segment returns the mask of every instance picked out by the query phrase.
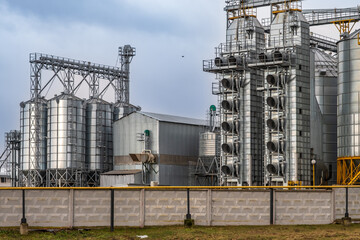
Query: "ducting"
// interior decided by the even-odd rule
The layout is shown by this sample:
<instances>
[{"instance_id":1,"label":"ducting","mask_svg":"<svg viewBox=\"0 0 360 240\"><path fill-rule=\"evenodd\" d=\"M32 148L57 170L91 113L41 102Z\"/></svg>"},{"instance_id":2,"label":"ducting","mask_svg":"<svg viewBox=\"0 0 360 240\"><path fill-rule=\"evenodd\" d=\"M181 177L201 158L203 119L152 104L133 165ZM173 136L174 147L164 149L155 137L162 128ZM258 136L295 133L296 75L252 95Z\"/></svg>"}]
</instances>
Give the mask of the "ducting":
<instances>
[{"instance_id":1,"label":"ducting","mask_svg":"<svg viewBox=\"0 0 360 240\"><path fill-rule=\"evenodd\" d=\"M279 163L271 163L273 164L268 164L266 167L267 171L271 174L273 175L277 175L282 176L283 174L280 167Z\"/></svg>"},{"instance_id":2,"label":"ducting","mask_svg":"<svg viewBox=\"0 0 360 240\"><path fill-rule=\"evenodd\" d=\"M259 54L258 57L261 63L262 62L267 62L272 60L272 58L271 54L264 52L263 52Z\"/></svg>"},{"instance_id":3,"label":"ducting","mask_svg":"<svg viewBox=\"0 0 360 240\"><path fill-rule=\"evenodd\" d=\"M231 90L237 91L238 89L238 81L234 79L229 79L225 78L221 80L221 85L225 88Z\"/></svg>"},{"instance_id":4,"label":"ducting","mask_svg":"<svg viewBox=\"0 0 360 240\"><path fill-rule=\"evenodd\" d=\"M224 152L230 154L238 155L238 144L230 143L223 143L221 147Z\"/></svg>"},{"instance_id":5,"label":"ducting","mask_svg":"<svg viewBox=\"0 0 360 240\"><path fill-rule=\"evenodd\" d=\"M282 51L277 50L273 52L273 57L274 61L284 61L288 60L288 54Z\"/></svg>"},{"instance_id":6,"label":"ducting","mask_svg":"<svg viewBox=\"0 0 360 240\"><path fill-rule=\"evenodd\" d=\"M273 86L277 87L275 86L280 86L280 87L282 86L281 79L280 75L274 74L269 74L268 76L267 74L266 80L269 85Z\"/></svg>"},{"instance_id":7,"label":"ducting","mask_svg":"<svg viewBox=\"0 0 360 240\"><path fill-rule=\"evenodd\" d=\"M239 133L240 123L237 121L230 121L226 122L223 122L221 125L222 129L227 132L232 132L236 134Z\"/></svg>"},{"instance_id":8,"label":"ducting","mask_svg":"<svg viewBox=\"0 0 360 240\"><path fill-rule=\"evenodd\" d=\"M283 105L281 100L277 97L268 97L266 100L267 103L270 107L275 108L280 107L278 108L283 109Z\"/></svg>"},{"instance_id":9,"label":"ducting","mask_svg":"<svg viewBox=\"0 0 360 240\"><path fill-rule=\"evenodd\" d=\"M224 108L226 110L231 111L238 112L239 109L238 102L237 100L223 100L221 103L222 108Z\"/></svg>"},{"instance_id":10,"label":"ducting","mask_svg":"<svg viewBox=\"0 0 360 240\"><path fill-rule=\"evenodd\" d=\"M272 130L276 130L283 131L283 125L282 121L277 118L273 118L275 119L268 119L266 122L267 127L271 129Z\"/></svg>"},{"instance_id":11,"label":"ducting","mask_svg":"<svg viewBox=\"0 0 360 240\"><path fill-rule=\"evenodd\" d=\"M224 173L227 176L234 176L232 175L236 176L238 175L236 169L236 167L234 165L230 164L229 165L225 165L221 166L221 170L223 174Z\"/></svg>"},{"instance_id":12,"label":"ducting","mask_svg":"<svg viewBox=\"0 0 360 240\"><path fill-rule=\"evenodd\" d=\"M283 149L282 148L281 143L280 143L277 141L271 141L267 142L266 146L269 151L272 152L276 152L283 153Z\"/></svg>"},{"instance_id":13,"label":"ducting","mask_svg":"<svg viewBox=\"0 0 360 240\"><path fill-rule=\"evenodd\" d=\"M234 65L241 65L243 62L242 57L238 56L237 57L233 56L229 56L228 61L229 65L233 66Z\"/></svg>"},{"instance_id":14,"label":"ducting","mask_svg":"<svg viewBox=\"0 0 360 240\"><path fill-rule=\"evenodd\" d=\"M228 59L221 57L216 57L214 61L216 66L219 67L223 66L228 65Z\"/></svg>"}]
</instances>

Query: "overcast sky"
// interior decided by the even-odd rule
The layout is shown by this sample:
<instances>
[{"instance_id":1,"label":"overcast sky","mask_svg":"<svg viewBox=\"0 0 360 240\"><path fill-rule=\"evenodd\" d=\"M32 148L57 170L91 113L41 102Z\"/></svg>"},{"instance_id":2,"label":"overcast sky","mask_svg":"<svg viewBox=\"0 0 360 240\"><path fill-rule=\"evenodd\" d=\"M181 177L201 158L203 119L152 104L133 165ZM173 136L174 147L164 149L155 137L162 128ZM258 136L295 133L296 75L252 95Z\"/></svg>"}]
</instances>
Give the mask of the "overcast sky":
<instances>
[{"instance_id":1,"label":"overcast sky","mask_svg":"<svg viewBox=\"0 0 360 240\"><path fill-rule=\"evenodd\" d=\"M144 111L177 115L204 119L206 111L211 104L216 104L216 98L211 95L211 82L215 81L213 75L202 72L202 60L214 57L214 47L225 40L225 25L224 0L75 0L0 0L0 73L1 84L0 91L0 151L2 151L4 132L14 129L19 129L19 102L30 99L29 53L39 52L109 65L115 65L118 47L129 43L138 50L131 65L130 102L136 105L140 105ZM352 0L310 0L303 3L304 8L325 8L355 7L358 1ZM339 38L334 26L313 29L318 33L327 34L332 37ZM258 12L260 19L267 16L269 9L264 9Z\"/></svg>"}]
</instances>

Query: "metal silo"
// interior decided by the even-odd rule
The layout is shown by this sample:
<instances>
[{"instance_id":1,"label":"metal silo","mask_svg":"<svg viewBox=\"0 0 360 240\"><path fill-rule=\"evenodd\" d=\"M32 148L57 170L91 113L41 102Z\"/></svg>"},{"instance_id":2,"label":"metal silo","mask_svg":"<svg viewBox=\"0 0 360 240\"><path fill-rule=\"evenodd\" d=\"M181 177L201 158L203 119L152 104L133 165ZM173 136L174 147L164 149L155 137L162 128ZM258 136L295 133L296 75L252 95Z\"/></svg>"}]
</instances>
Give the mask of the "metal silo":
<instances>
[{"instance_id":1,"label":"metal silo","mask_svg":"<svg viewBox=\"0 0 360 240\"><path fill-rule=\"evenodd\" d=\"M83 100L72 95L63 93L59 96L56 96L48 102L48 127L47 176L47 186L81 186L83 178L82 171L85 170L85 116L85 103Z\"/></svg>"},{"instance_id":2,"label":"metal silo","mask_svg":"<svg viewBox=\"0 0 360 240\"><path fill-rule=\"evenodd\" d=\"M46 145L47 125L47 101L44 99L39 99L38 102L31 100L20 104L21 107L20 114L21 148L20 167L20 184L26 186L40 186L46 169L46 155L47 149ZM38 112L39 116L35 116Z\"/></svg>"},{"instance_id":3,"label":"metal silo","mask_svg":"<svg viewBox=\"0 0 360 240\"><path fill-rule=\"evenodd\" d=\"M98 171L102 172L110 170L112 166L112 108L111 104L101 99L93 98L88 100L86 104L86 161L87 169L91 171Z\"/></svg>"},{"instance_id":4,"label":"metal silo","mask_svg":"<svg viewBox=\"0 0 360 240\"><path fill-rule=\"evenodd\" d=\"M338 173L337 180L337 184L353 184L358 182L358 175L359 171L356 170L360 164L360 90L360 42L359 38L360 30L356 30L353 34L345 36L343 38L338 44L338 101L337 130L338 134L337 138L338 150L338 162L337 169ZM354 168L354 171L349 170Z\"/></svg>"},{"instance_id":5,"label":"metal silo","mask_svg":"<svg viewBox=\"0 0 360 240\"><path fill-rule=\"evenodd\" d=\"M332 172L327 176L323 176L322 179L329 184L335 184L336 182L337 141L337 84L338 80L337 65L337 59L333 56L317 48L312 48L313 57L312 57L314 73L312 73L314 81L311 84L311 132L310 140L313 153L312 159L321 160L325 164L327 171Z\"/></svg>"},{"instance_id":6,"label":"metal silo","mask_svg":"<svg viewBox=\"0 0 360 240\"><path fill-rule=\"evenodd\" d=\"M215 132L208 131L200 133L199 140L199 156L195 170L195 185L210 186L219 185L220 168L219 163L220 165L221 145L221 137L220 132L216 131Z\"/></svg>"}]
</instances>

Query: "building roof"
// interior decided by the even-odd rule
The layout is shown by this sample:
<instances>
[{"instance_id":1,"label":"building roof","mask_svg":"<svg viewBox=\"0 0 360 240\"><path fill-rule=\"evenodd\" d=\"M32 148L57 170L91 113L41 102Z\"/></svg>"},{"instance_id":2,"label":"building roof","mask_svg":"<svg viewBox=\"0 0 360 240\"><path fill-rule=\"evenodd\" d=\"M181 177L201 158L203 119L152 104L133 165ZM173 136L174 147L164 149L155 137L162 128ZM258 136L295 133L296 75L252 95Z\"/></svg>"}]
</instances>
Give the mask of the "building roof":
<instances>
[{"instance_id":1,"label":"building roof","mask_svg":"<svg viewBox=\"0 0 360 240\"><path fill-rule=\"evenodd\" d=\"M119 119L120 120L127 117L128 116L135 113L152 118L161 122L166 122L184 124L189 125L204 126L208 126L208 124L206 120L197 119L185 117L176 116L163 114L138 111L136 112L130 113L130 114Z\"/></svg>"},{"instance_id":2,"label":"building roof","mask_svg":"<svg viewBox=\"0 0 360 240\"><path fill-rule=\"evenodd\" d=\"M134 170L115 170L103 173L100 174L102 175L133 175L141 172L143 170L136 169Z\"/></svg>"},{"instance_id":3,"label":"building roof","mask_svg":"<svg viewBox=\"0 0 360 240\"><path fill-rule=\"evenodd\" d=\"M195 125L206 126L207 124L208 123L204 120L177 116L162 114L146 112L137 112L139 113L146 116L153 118L159 121L164 122L178 123L182 124Z\"/></svg>"}]
</instances>

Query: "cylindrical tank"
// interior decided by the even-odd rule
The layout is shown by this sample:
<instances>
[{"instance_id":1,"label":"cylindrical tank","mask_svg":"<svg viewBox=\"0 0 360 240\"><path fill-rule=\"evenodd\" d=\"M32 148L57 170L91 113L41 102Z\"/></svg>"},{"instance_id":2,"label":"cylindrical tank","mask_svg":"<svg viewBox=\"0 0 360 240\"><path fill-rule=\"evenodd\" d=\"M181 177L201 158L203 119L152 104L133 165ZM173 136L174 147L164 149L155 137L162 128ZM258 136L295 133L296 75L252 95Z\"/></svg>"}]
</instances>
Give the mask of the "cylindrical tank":
<instances>
[{"instance_id":1,"label":"cylindrical tank","mask_svg":"<svg viewBox=\"0 0 360 240\"><path fill-rule=\"evenodd\" d=\"M336 183L337 167L337 94L338 75L337 66L337 59L333 56L317 48L312 48L314 63L314 83L312 83L311 98L311 130L310 141L313 152L317 158L317 163L323 162L323 164L327 169L326 173L330 173L328 183L330 185ZM321 115L317 114L316 111L320 111ZM319 167L320 163L315 165Z\"/></svg>"},{"instance_id":2,"label":"cylindrical tank","mask_svg":"<svg viewBox=\"0 0 360 240\"><path fill-rule=\"evenodd\" d=\"M72 95L62 93L60 96L56 96L48 102L48 139L47 143L48 147L47 154L47 168L52 170L57 169L84 169L85 167L85 103L83 100Z\"/></svg>"},{"instance_id":3,"label":"cylindrical tank","mask_svg":"<svg viewBox=\"0 0 360 240\"><path fill-rule=\"evenodd\" d=\"M338 43L338 114L337 118L338 146L338 157L353 157L360 156L360 80L360 46L358 40L358 36L360 29Z\"/></svg>"},{"instance_id":4,"label":"cylindrical tank","mask_svg":"<svg viewBox=\"0 0 360 240\"><path fill-rule=\"evenodd\" d=\"M220 135L219 133L211 132L205 132L200 134L199 151L199 156L202 157L211 157L220 156L220 141L221 143Z\"/></svg>"},{"instance_id":5,"label":"cylindrical tank","mask_svg":"<svg viewBox=\"0 0 360 240\"><path fill-rule=\"evenodd\" d=\"M87 101L86 106L86 168L92 171L98 170L101 171L107 171L111 169L112 163L112 148L113 150L112 141L112 117L113 113L111 104L101 99L94 98Z\"/></svg>"},{"instance_id":6,"label":"cylindrical tank","mask_svg":"<svg viewBox=\"0 0 360 240\"><path fill-rule=\"evenodd\" d=\"M45 99L39 99L37 103L31 100L20 104L21 108L20 113L20 120L21 142L21 149L20 170L26 171L31 170L46 170L46 146L47 124L47 103ZM38 112L39 114L38 118L36 118L36 112ZM38 136L35 135L36 131L38 131ZM36 111L36 107L39 109Z\"/></svg>"}]
</instances>

